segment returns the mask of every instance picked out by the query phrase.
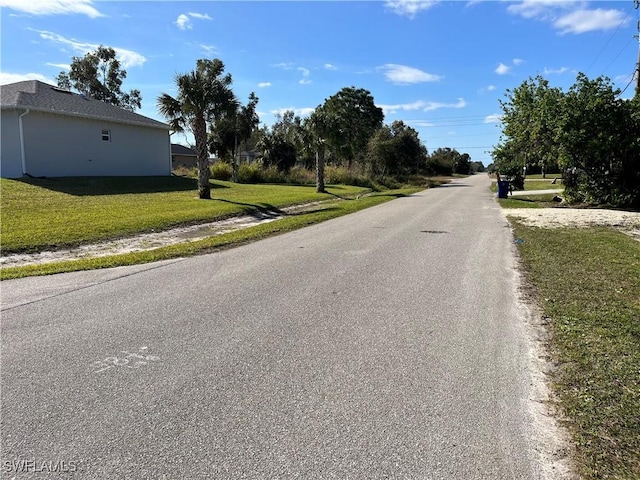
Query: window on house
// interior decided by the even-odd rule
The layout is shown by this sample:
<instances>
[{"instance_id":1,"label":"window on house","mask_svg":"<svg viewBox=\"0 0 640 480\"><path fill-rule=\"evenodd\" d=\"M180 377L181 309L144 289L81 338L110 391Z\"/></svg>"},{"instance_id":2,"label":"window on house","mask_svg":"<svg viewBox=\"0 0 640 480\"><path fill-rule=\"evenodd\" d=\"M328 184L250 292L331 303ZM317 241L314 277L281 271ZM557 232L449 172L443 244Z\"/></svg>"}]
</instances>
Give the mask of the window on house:
<instances>
[{"instance_id":1,"label":"window on house","mask_svg":"<svg viewBox=\"0 0 640 480\"><path fill-rule=\"evenodd\" d=\"M110 130L102 130L102 140L108 142L110 142L111 138L111 135Z\"/></svg>"}]
</instances>

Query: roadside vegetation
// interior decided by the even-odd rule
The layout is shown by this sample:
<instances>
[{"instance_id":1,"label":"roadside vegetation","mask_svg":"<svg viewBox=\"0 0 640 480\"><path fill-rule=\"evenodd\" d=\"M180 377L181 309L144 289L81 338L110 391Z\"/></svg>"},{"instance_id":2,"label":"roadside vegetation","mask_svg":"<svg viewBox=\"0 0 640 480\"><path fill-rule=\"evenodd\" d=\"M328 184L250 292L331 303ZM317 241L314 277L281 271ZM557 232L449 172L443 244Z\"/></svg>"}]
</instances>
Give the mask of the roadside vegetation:
<instances>
[{"instance_id":1,"label":"roadside vegetation","mask_svg":"<svg viewBox=\"0 0 640 480\"><path fill-rule=\"evenodd\" d=\"M550 229L525 226L513 220L514 236L520 240L518 247L525 271L535 290L544 315L548 319L552 335L549 351L556 368L551 379L557 400L574 440L577 468L584 479L640 479L640 243L624 234L608 228L566 228Z\"/></svg>"}]
</instances>

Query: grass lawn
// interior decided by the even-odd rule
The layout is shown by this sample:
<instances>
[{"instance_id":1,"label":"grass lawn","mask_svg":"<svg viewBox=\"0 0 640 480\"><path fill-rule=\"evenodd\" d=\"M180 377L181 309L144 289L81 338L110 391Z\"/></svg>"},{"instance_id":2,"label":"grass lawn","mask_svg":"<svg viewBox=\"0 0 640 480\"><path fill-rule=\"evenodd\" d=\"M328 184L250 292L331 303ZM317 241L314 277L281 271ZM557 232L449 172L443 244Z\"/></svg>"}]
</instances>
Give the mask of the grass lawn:
<instances>
[{"instance_id":1,"label":"grass lawn","mask_svg":"<svg viewBox=\"0 0 640 480\"><path fill-rule=\"evenodd\" d=\"M498 199L499 204L504 208L553 208L558 207L558 203L553 201L554 194L543 194L539 195L509 197L505 199Z\"/></svg>"},{"instance_id":2,"label":"grass lawn","mask_svg":"<svg viewBox=\"0 0 640 480\"><path fill-rule=\"evenodd\" d=\"M564 188L564 185L560 183L552 184L552 181L540 180L527 180L524 185L525 187L524 191L543 190L552 190L550 189L560 190ZM493 181L490 188L492 192L497 192L497 182Z\"/></svg>"},{"instance_id":3,"label":"grass lawn","mask_svg":"<svg viewBox=\"0 0 640 480\"><path fill-rule=\"evenodd\" d=\"M553 359L559 366L552 378L553 386L575 442L579 473L589 479L640 479L640 243L622 233L606 228L579 229L575 228L545 229L525 226L513 221L514 235L524 241L518 247L530 282L537 291L544 314L550 318L553 337L550 348Z\"/></svg>"},{"instance_id":4,"label":"grass lawn","mask_svg":"<svg viewBox=\"0 0 640 480\"><path fill-rule=\"evenodd\" d=\"M203 222L262 209L276 209L283 206L341 197L351 197L367 192L365 188L348 186L328 186L329 194L317 194L314 186L266 185L238 184L219 181L212 182L212 201L197 199L196 180L177 177L96 177L90 178L62 178L18 180L0 179L2 221L0 227L0 242L3 253L26 252L90 242L113 238L185 224Z\"/></svg>"}]
</instances>

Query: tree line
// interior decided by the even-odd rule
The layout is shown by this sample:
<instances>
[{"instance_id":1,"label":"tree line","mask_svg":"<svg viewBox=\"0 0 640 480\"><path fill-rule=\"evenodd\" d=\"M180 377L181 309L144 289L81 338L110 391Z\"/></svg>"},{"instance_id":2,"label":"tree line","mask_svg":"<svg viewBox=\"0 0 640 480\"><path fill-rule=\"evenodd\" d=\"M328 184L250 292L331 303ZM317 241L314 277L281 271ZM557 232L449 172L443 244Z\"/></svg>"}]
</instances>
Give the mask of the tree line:
<instances>
[{"instance_id":1,"label":"tree line","mask_svg":"<svg viewBox=\"0 0 640 480\"><path fill-rule=\"evenodd\" d=\"M260 128L257 112L258 97L252 91L245 105L238 99L232 90L232 78L220 59L199 59L191 72L175 75L177 95L162 94L157 100L158 111L166 118L173 132L191 132L194 136L198 171L198 190L200 198L210 198L209 153L214 154L233 165L232 181L238 181L238 154L241 149L254 149L263 166L285 171L297 164L316 170L316 190L324 193L324 165L328 163L356 170L370 178L405 177L412 175L450 175L456 173L466 174L485 170L481 162L472 162L469 155L450 148L439 148L430 155L415 129L398 120L386 126L382 109L376 105L370 91L352 86L343 88L316 107L311 114L303 118L290 111L278 115L273 126ZM72 87L95 98L133 111L141 105L140 91L122 92L121 86L127 72L121 68L113 49L100 46L97 51L73 59L69 73L61 72L57 79L60 86L68 89Z\"/></svg>"},{"instance_id":2,"label":"tree line","mask_svg":"<svg viewBox=\"0 0 640 480\"><path fill-rule=\"evenodd\" d=\"M503 130L501 140L492 153L495 168L502 174L521 181L524 174L534 168L540 168L544 176L547 171L560 172L564 175L565 193L570 201L617 206L640 207L640 93L632 99L622 99L620 90L615 88L607 77L590 78L579 72L575 83L566 91L552 86L541 76L528 79L515 89L506 91L506 99L501 101Z\"/></svg>"}]
</instances>

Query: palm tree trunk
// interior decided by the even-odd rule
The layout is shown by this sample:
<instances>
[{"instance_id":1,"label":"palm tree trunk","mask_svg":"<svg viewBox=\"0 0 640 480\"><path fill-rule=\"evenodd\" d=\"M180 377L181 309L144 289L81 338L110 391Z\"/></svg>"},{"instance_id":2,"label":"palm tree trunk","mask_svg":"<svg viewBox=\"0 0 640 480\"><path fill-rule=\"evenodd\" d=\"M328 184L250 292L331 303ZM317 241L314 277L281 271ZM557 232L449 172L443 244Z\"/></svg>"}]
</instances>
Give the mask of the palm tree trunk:
<instances>
[{"instance_id":1,"label":"palm tree trunk","mask_svg":"<svg viewBox=\"0 0 640 480\"><path fill-rule=\"evenodd\" d=\"M194 121L193 128L196 145L196 149L198 161L198 194L200 199L211 199L210 186L209 182L210 176L207 142L206 125L204 117L198 116Z\"/></svg>"},{"instance_id":2,"label":"palm tree trunk","mask_svg":"<svg viewBox=\"0 0 640 480\"><path fill-rule=\"evenodd\" d=\"M316 191L319 193L326 193L324 179L324 165L325 145L321 139L318 143L318 147L316 153Z\"/></svg>"}]
</instances>

